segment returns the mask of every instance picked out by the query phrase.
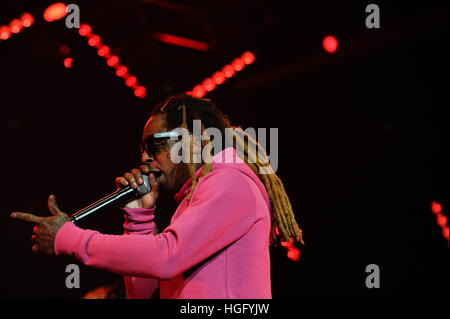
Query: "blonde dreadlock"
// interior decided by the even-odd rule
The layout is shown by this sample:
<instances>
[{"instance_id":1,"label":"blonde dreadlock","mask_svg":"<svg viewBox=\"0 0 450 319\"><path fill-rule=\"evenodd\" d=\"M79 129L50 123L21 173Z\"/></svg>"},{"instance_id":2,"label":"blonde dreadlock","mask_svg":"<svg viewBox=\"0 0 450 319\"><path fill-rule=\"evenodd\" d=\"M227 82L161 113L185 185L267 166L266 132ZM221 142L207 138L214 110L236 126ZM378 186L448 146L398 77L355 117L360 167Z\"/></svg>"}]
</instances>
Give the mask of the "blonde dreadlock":
<instances>
[{"instance_id":1,"label":"blonde dreadlock","mask_svg":"<svg viewBox=\"0 0 450 319\"><path fill-rule=\"evenodd\" d=\"M189 159L185 160L191 180L192 184L190 191L186 200L190 201L193 192L196 185L198 181L195 172L196 172L195 168L193 164L193 142L194 144L193 138L189 137L190 138L183 138L183 149L187 149L188 146L190 151L189 154ZM208 139L205 147L208 147L207 155L208 157L203 166L203 169L200 178L207 174L211 171L212 166L210 158L211 158L211 145L209 139ZM184 103L181 107L182 109L182 122L181 127L188 131L187 119L186 114L186 107ZM202 135L206 131L202 123L201 127Z\"/></svg>"},{"instance_id":2,"label":"blonde dreadlock","mask_svg":"<svg viewBox=\"0 0 450 319\"><path fill-rule=\"evenodd\" d=\"M275 245L277 237L277 229L283 241L287 241L292 237L297 241L303 244L302 231L299 227L295 219L290 201L284 188L282 181L275 173L269 164L268 157L264 150L257 141L253 139L250 135L246 134L239 128L235 128L233 138L233 146L241 157L264 184L273 208L272 221L272 226L270 236L270 243Z\"/></svg>"}]
</instances>

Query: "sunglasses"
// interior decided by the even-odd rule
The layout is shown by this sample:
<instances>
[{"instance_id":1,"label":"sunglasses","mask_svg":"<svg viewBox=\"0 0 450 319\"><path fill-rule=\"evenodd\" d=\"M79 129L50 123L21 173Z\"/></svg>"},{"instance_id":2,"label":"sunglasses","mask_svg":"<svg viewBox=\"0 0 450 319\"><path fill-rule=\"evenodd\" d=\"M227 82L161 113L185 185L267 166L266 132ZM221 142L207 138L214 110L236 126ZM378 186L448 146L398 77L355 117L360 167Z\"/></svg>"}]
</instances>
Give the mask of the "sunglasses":
<instances>
[{"instance_id":1,"label":"sunglasses","mask_svg":"<svg viewBox=\"0 0 450 319\"><path fill-rule=\"evenodd\" d=\"M144 151L149 155L155 155L158 150L164 145L168 138L169 139L176 139L178 140L182 135L178 132L172 131L170 132L166 132L158 133L151 135L148 136L140 145L140 152L143 153Z\"/></svg>"}]
</instances>

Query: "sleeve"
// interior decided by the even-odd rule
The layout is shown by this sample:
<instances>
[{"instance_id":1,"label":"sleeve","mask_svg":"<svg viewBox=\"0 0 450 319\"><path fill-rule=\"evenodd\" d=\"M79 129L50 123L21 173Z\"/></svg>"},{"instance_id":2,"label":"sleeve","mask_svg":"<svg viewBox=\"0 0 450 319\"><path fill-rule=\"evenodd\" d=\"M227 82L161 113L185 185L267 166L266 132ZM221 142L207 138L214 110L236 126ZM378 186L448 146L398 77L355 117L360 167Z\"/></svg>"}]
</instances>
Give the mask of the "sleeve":
<instances>
[{"instance_id":1,"label":"sleeve","mask_svg":"<svg viewBox=\"0 0 450 319\"><path fill-rule=\"evenodd\" d=\"M57 254L66 254L74 256L87 265L130 276L154 278L168 280L187 270L243 236L251 227L256 219L256 197L258 192L257 187L249 177L234 169L222 169L205 176L199 183L187 208L161 233L155 236L130 234L120 236L101 234L92 230L83 230L70 223L65 223L57 234L55 244Z\"/></svg>"},{"instance_id":2,"label":"sleeve","mask_svg":"<svg viewBox=\"0 0 450 319\"><path fill-rule=\"evenodd\" d=\"M149 235L154 234L155 226L154 217L156 206L151 209L135 208L124 208L123 211L125 212L124 217L125 221L123 226L124 226L124 234L130 234Z\"/></svg>"},{"instance_id":3,"label":"sleeve","mask_svg":"<svg viewBox=\"0 0 450 319\"><path fill-rule=\"evenodd\" d=\"M137 208L131 209L124 208L124 234L127 235L131 234L142 235L154 235L155 227L154 218L154 214L156 207L149 209L141 209ZM125 274L124 279L127 295L129 299L150 299L157 291L159 287L159 279L141 277L131 276Z\"/></svg>"}]
</instances>

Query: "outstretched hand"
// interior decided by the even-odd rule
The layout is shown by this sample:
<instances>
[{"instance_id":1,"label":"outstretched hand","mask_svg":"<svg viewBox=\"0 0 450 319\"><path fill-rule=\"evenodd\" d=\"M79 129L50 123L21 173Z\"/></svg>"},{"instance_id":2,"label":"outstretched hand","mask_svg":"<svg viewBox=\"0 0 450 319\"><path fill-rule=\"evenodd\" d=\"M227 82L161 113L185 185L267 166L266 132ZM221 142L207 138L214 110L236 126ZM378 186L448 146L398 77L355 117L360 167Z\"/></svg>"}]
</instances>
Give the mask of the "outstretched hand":
<instances>
[{"instance_id":1,"label":"outstretched hand","mask_svg":"<svg viewBox=\"0 0 450 319\"><path fill-rule=\"evenodd\" d=\"M48 207L52 216L48 217L42 217L31 214L30 213L16 212L11 213L11 217L14 218L37 224L36 225L33 230L34 235L30 238L36 243L32 248L32 251L36 253L41 252L47 254L54 254L54 243L56 234L63 224L69 219L68 215L63 212L59 209L54 195L50 195L48 201Z\"/></svg>"}]
</instances>

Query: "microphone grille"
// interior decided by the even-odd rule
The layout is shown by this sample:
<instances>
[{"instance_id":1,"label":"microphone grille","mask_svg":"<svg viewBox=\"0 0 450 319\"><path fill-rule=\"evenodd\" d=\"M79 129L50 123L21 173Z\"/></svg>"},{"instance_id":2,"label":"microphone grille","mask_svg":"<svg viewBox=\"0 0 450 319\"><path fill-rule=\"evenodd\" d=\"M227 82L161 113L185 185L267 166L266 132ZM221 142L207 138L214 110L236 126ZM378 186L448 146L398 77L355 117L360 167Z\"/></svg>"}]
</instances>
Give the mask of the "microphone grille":
<instances>
[{"instance_id":1,"label":"microphone grille","mask_svg":"<svg viewBox=\"0 0 450 319\"><path fill-rule=\"evenodd\" d=\"M149 177L146 175L142 175L144 182L143 184L139 186L136 190L139 197L141 197L145 195L151 191L151 185L150 187Z\"/></svg>"}]
</instances>

